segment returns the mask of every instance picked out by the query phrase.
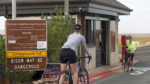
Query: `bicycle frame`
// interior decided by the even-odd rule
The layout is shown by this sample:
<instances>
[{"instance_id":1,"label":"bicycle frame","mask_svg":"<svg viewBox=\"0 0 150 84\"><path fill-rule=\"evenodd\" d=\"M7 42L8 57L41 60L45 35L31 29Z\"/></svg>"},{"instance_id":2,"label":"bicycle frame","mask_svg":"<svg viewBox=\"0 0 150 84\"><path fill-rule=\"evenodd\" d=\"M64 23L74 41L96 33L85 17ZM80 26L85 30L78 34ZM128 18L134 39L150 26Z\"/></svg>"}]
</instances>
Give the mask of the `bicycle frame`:
<instances>
[{"instance_id":1,"label":"bicycle frame","mask_svg":"<svg viewBox=\"0 0 150 84\"><path fill-rule=\"evenodd\" d=\"M80 71L81 73L81 68L82 66L80 64L80 60L84 58L89 58L88 64L90 62L90 58L87 56L78 56L78 76ZM68 69L69 73L69 84L72 84L73 82L72 78L72 74L71 71L72 73L71 68L69 63L69 71Z\"/></svg>"},{"instance_id":2,"label":"bicycle frame","mask_svg":"<svg viewBox=\"0 0 150 84\"><path fill-rule=\"evenodd\" d=\"M72 72L71 69L70 63L68 64L69 66L69 70L68 68L69 76L69 84L72 84L73 82L72 78L74 78L72 76L74 75L70 72ZM81 68L80 67L82 66L79 66L80 64L80 60L79 58L78 62L78 72L82 71L80 70Z\"/></svg>"},{"instance_id":3,"label":"bicycle frame","mask_svg":"<svg viewBox=\"0 0 150 84\"><path fill-rule=\"evenodd\" d=\"M128 51L127 49L126 54L124 57L125 60L124 65L124 70L128 69L127 70L127 73L129 69L131 64L131 54L129 49Z\"/></svg>"},{"instance_id":4,"label":"bicycle frame","mask_svg":"<svg viewBox=\"0 0 150 84\"><path fill-rule=\"evenodd\" d=\"M68 69L69 75L69 84L73 84L72 75L71 71L72 73L70 63L69 65L69 71Z\"/></svg>"},{"instance_id":5,"label":"bicycle frame","mask_svg":"<svg viewBox=\"0 0 150 84\"><path fill-rule=\"evenodd\" d=\"M81 66L80 67L80 62L81 58L89 58L88 64L89 63L91 58L88 56L82 56L84 57L77 56L79 57L78 60L78 79L79 77L81 82L82 81L82 82L85 81L86 79L90 79L88 77L88 73L86 69ZM59 79L60 79L62 74L64 73L68 76L66 77L68 80L69 84L73 84L73 77L71 76L73 76L70 63L68 63L66 64L70 66L69 67L66 74L66 72L63 72L67 70L61 71L61 72L59 76L58 75L58 79L57 84L59 83ZM83 73L82 75L82 71L85 71L86 75L87 73L87 78L84 78ZM83 79L83 81L81 79L82 77ZM81 73L80 74L80 72L81 72ZM65 79L64 78L64 80L65 80ZM88 83L89 83L89 82L88 81Z\"/></svg>"}]
</instances>

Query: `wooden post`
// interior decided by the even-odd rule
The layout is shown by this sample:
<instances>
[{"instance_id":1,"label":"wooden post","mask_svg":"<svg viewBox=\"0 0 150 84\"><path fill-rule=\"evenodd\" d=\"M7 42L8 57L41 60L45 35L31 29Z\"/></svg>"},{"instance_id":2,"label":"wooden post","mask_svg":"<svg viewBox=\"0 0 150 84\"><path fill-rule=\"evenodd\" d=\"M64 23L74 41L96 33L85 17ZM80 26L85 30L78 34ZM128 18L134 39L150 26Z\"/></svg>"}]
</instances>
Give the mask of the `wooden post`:
<instances>
[{"instance_id":1,"label":"wooden post","mask_svg":"<svg viewBox=\"0 0 150 84\"><path fill-rule=\"evenodd\" d=\"M12 0L12 19L16 19L16 0Z\"/></svg>"},{"instance_id":2,"label":"wooden post","mask_svg":"<svg viewBox=\"0 0 150 84\"><path fill-rule=\"evenodd\" d=\"M82 28L81 33L84 37L85 35L85 14L83 13L81 13L77 15L77 23L82 25ZM82 47L81 50L81 52L80 52L82 56L85 56L85 52L82 51L84 51ZM85 65L85 59L83 59L82 64L83 67L87 67Z\"/></svg>"},{"instance_id":3,"label":"wooden post","mask_svg":"<svg viewBox=\"0 0 150 84\"><path fill-rule=\"evenodd\" d=\"M64 13L66 16L69 12L69 0L65 0L64 5Z\"/></svg>"}]
</instances>

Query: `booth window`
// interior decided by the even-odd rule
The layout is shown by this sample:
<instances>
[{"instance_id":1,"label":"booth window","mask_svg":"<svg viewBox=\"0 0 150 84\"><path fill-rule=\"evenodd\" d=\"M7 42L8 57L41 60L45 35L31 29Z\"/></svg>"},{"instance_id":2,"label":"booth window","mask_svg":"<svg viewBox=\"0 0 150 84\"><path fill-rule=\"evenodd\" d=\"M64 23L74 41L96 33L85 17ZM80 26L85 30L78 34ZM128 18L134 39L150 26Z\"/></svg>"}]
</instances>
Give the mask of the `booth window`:
<instances>
[{"instance_id":1,"label":"booth window","mask_svg":"<svg viewBox=\"0 0 150 84\"><path fill-rule=\"evenodd\" d=\"M94 21L89 19L87 19L86 22L86 43L89 45L95 45L95 32Z\"/></svg>"}]
</instances>

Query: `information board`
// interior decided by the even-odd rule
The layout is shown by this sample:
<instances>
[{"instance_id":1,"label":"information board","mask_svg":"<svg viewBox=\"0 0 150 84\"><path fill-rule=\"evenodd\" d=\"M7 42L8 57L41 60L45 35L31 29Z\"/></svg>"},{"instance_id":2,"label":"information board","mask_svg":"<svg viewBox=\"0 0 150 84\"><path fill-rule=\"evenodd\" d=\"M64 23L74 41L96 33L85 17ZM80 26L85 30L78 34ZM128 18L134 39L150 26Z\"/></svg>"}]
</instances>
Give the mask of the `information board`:
<instances>
[{"instance_id":1,"label":"information board","mask_svg":"<svg viewBox=\"0 0 150 84\"><path fill-rule=\"evenodd\" d=\"M47 40L46 25L46 21L44 20L6 20L6 52L7 64L9 64L13 66L16 70L22 70L20 69L27 70L44 70L46 68L47 58Z\"/></svg>"},{"instance_id":2,"label":"information board","mask_svg":"<svg viewBox=\"0 0 150 84\"><path fill-rule=\"evenodd\" d=\"M46 36L46 21L44 20L7 20L6 23L6 29L7 37L6 35L7 43L7 51L20 51L24 50L22 51L28 50L26 51L33 50L45 50L47 49Z\"/></svg>"}]
</instances>

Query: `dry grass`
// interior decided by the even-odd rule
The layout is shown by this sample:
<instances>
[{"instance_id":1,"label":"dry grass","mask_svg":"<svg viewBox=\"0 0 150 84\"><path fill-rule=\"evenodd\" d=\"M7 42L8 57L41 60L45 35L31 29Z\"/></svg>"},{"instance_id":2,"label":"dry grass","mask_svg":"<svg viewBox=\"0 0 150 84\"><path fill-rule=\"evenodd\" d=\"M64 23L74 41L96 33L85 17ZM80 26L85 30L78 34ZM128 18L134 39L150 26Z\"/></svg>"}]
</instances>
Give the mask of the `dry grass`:
<instances>
[{"instance_id":1,"label":"dry grass","mask_svg":"<svg viewBox=\"0 0 150 84\"><path fill-rule=\"evenodd\" d=\"M139 41L140 45L140 47L146 46L150 46L150 38L136 38L133 40Z\"/></svg>"},{"instance_id":2,"label":"dry grass","mask_svg":"<svg viewBox=\"0 0 150 84\"><path fill-rule=\"evenodd\" d=\"M146 46L150 46L150 34L124 34L128 36L128 35L132 36L133 40L135 41L139 41L140 45L140 47ZM123 34L120 34L119 37L119 45L121 45L121 35Z\"/></svg>"},{"instance_id":3,"label":"dry grass","mask_svg":"<svg viewBox=\"0 0 150 84\"><path fill-rule=\"evenodd\" d=\"M128 35L132 36L132 37L134 41L137 41L141 44L139 46L141 47L146 46L150 46L150 34L123 34L124 35L128 36ZM121 36L122 34L120 34L119 37L119 41L118 39L119 43L118 41L119 45L119 51L121 51Z\"/></svg>"}]
</instances>

